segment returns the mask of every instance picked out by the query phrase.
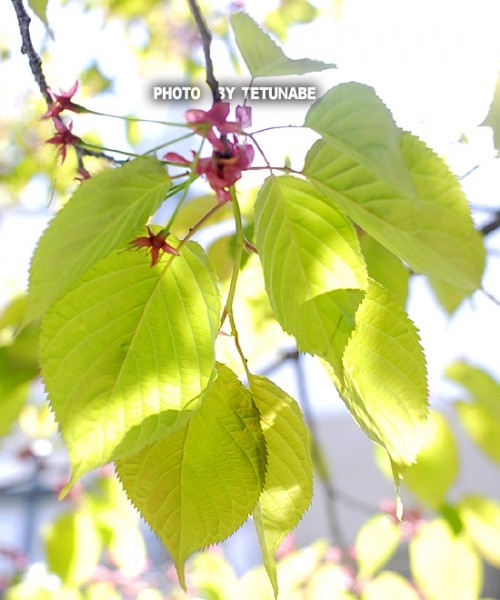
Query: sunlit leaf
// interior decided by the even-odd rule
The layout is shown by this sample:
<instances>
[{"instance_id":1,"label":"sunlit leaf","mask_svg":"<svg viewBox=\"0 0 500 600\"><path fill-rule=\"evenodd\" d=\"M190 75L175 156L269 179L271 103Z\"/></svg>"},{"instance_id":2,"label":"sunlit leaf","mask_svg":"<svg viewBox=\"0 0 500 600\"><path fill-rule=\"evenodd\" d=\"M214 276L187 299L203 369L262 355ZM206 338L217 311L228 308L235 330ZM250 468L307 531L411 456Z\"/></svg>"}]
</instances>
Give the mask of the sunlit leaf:
<instances>
[{"instance_id":1,"label":"sunlit leaf","mask_svg":"<svg viewBox=\"0 0 500 600\"><path fill-rule=\"evenodd\" d=\"M42 21L48 27L47 15L46 15L48 0L28 0L28 4L33 11Z\"/></svg>"},{"instance_id":2,"label":"sunlit leaf","mask_svg":"<svg viewBox=\"0 0 500 600\"><path fill-rule=\"evenodd\" d=\"M405 472L404 483L419 499L430 507L437 510L444 502L448 491L458 475L459 465L458 447L453 433L447 421L443 415L434 410L430 412L425 431L425 440L417 458L417 462L409 467Z\"/></svg>"},{"instance_id":3,"label":"sunlit leaf","mask_svg":"<svg viewBox=\"0 0 500 600\"><path fill-rule=\"evenodd\" d=\"M250 389L255 403L261 415L261 422L267 449L267 468L264 488L254 514L254 520L262 552L264 564L277 597L278 587L275 559L275 554L284 537L296 526L311 502L312 496L312 466L308 431L297 403L279 388L265 377L253 376L250 381Z\"/></svg>"},{"instance_id":4,"label":"sunlit leaf","mask_svg":"<svg viewBox=\"0 0 500 600\"><path fill-rule=\"evenodd\" d=\"M315 354L328 360L334 367L337 377L341 377L342 369L341 361L343 349L354 327L354 314L367 284L367 276L355 231L343 215L308 182L291 176L268 178L259 194L255 209L255 229L256 243L263 266L267 293L277 318L287 333L294 335L301 350Z\"/></svg>"},{"instance_id":5,"label":"sunlit leaf","mask_svg":"<svg viewBox=\"0 0 500 600\"><path fill-rule=\"evenodd\" d=\"M426 365L417 330L405 312L383 287L372 280L355 316L355 328L343 355L344 373L344 385L340 391L341 395L357 422L370 438L386 448L397 471L413 463L424 438L427 409Z\"/></svg>"},{"instance_id":6,"label":"sunlit leaf","mask_svg":"<svg viewBox=\"0 0 500 600\"><path fill-rule=\"evenodd\" d=\"M205 396L201 408L186 425L168 437L154 443L132 457L117 462L118 474L129 497L145 519L167 547L175 563L181 584L185 587L184 564L188 556L197 550L224 539L240 527L255 507L263 486L266 461L265 443L259 420L259 414L248 391L227 367L219 366L217 379L212 383Z\"/></svg>"},{"instance_id":7,"label":"sunlit leaf","mask_svg":"<svg viewBox=\"0 0 500 600\"><path fill-rule=\"evenodd\" d=\"M446 376L469 391L471 395L471 399L500 418L500 384L487 372L464 361L457 361L448 366L446 370Z\"/></svg>"},{"instance_id":8,"label":"sunlit leaf","mask_svg":"<svg viewBox=\"0 0 500 600\"><path fill-rule=\"evenodd\" d=\"M410 543L410 565L413 578L427 600L457 600L457 598L472 599L478 598L482 587L482 565L479 557L464 534L455 535L445 520L437 519L422 526L417 535Z\"/></svg>"},{"instance_id":9,"label":"sunlit leaf","mask_svg":"<svg viewBox=\"0 0 500 600\"><path fill-rule=\"evenodd\" d=\"M413 586L403 577L399 574L394 572L386 571L381 573L374 579L366 583L361 596L361 600L419 600L421 598Z\"/></svg>"},{"instance_id":10,"label":"sunlit leaf","mask_svg":"<svg viewBox=\"0 0 500 600\"><path fill-rule=\"evenodd\" d=\"M500 417L479 403L471 404L463 402L456 402L454 406L457 412L460 422L462 426L470 437L489 458L500 464Z\"/></svg>"},{"instance_id":11,"label":"sunlit leaf","mask_svg":"<svg viewBox=\"0 0 500 600\"><path fill-rule=\"evenodd\" d=\"M313 572L307 586L307 600L324 600L327 598L330 600L356 600L357 596L345 590L349 583L346 576L346 569L341 564L327 563L320 566Z\"/></svg>"},{"instance_id":12,"label":"sunlit leaf","mask_svg":"<svg viewBox=\"0 0 500 600\"><path fill-rule=\"evenodd\" d=\"M313 145L306 159L305 172L314 184L347 214L353 221L397 256L407 262L414 271L423 273L471 292L480 286L485 256L482 238L474 227L463 191L443 161L417 138L405 132L399 139L399 148L415 189L415 197L407 195L385 181L380 174L375 174L351 157L347 150L337 148L320 140Z\"/></svg>"},{"instance_id":13,"label":"sunlit leaf","mask_svg":"<svg viewBox=\"0 0 500 600\"><path fill-rule=\"evenodd\" d=\"M489 126L493 129L494 139L494 144L496 149L500 151L500 72L497 81L493 98L490 107L489 111L485 119L481 125Z\"/></svg>"},{"instance_id":14,"label":"sunlit leaf","mask_svg":"<svg viewBox=\"0 0 500 600\"><path fill-rule=\"evenodd\" d=\"M390 515L383 514L378 514L366 521L358 532L355 545L356 557L359 569L358 574L361 580L372 576L390 560L397 548L401 539L401 534L398 526Z\"/></svg>"},{"instance_id":15,"label":"sunlit leaf","mask_svg":"<svg viewBox=\"0 0 500 600\"><path fill-rule=\"evenodd\" d=\"M118 168L101 172L81 184L62 210L58 212L41 237L31 263L28 305L25 323L41 317L49 306L63 294L65 290L96 262L117 248L125 246L132 240L164 200L171 182L161 162L152 158L134 160Z\"/></svg>"},{"instance_id":16,"label":"sunlit leaf","mask_svg":"<svg viewBox=\"0 0 500 600\"><path fill-rule=\"evenodd\" d=\"M319 133L325 141L337 151L350 158L383 181L387 181L393 188L412 198L416 192L400 147L402 132L395 123L390 112L371 87L360 83L351 82L341 84L332 88L312 105L306 116L305 125Z\"/></svg>"},{"instance_id":17,"label":"sunlit leaf","mask_svg":"<svg viewBox=\"0 0 500 600\"><path fill-rule=\"evenodd\" d=\"M471 495L463 498L457 505L457 509L467 534L481 555L490 563L497 568L500 568L500 505L497 501L477 495Z\"/></svg>"},{"instance_id":18,"label":"sunlit leaf","mask_svg":"<svg viewBox=\"0 0 500 600\"><path fill-rule=\"evenodd\" d=\"M235 36L236 42L245 63L252 77L291 75L299 75L311 72L321 71L335 67L335 65L316 60L306 58L298 59L289 59L270 37L257 24L250 16L243 12L238 12L230 16L231 26Z\"/></svg>"},{"instance_id":19,"label":"sunlit leaf","mask_svg":"<svg viewBox=\"0 0 500 600\"><path fill-rule=\"evenodd\" d=\"M150 267L148 258L139 252L116 252L96 264L49 311L42 325L41 348L42 372L50 400L68 448L73 471L72 482L90 469L139 450L179 426L199 407L200 397L213 375L215 363L214 344L219 325L219 294L213 269L201 247L191 241L183 247L178 258L165 254L154 267Z\"/></svg>"},{"instance_id":20,"label":"sunlit leaf","mask_svg":"<svg viewBox=\"0 0 500 600\"><path fill-rule=\"evenodd\" d=\"M84 509L64 514L46 528L45 533L45 550L49 569L60 577L65 584L78 585L86 581L92 574L98 562L101 551L101 543L93 520L89 512Z\"/></svg>"}]
</instances>

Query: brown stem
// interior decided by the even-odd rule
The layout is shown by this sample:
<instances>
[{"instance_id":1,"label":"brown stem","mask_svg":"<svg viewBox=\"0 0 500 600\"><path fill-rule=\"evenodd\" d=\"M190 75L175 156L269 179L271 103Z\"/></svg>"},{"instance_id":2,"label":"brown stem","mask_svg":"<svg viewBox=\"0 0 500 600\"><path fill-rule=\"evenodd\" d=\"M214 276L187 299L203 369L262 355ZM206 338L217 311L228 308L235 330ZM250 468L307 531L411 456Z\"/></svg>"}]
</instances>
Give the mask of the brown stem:
<instances>
[{"instance_id":1,"label":"brown stem","mask_svg":"<svg viewBox=\"0 0 500 600\"><path fill-rule=\"evenodd\" d=\"M215 77L214 72L213 65L210 52L210 48L212 39L212 35L206 24L196 0L188 0L189 5L201 37L202 45L204 53L206 66L206 82L211 90L214 103L221 100L219 89L219 84Z\"/></svg>"}]
</instances>

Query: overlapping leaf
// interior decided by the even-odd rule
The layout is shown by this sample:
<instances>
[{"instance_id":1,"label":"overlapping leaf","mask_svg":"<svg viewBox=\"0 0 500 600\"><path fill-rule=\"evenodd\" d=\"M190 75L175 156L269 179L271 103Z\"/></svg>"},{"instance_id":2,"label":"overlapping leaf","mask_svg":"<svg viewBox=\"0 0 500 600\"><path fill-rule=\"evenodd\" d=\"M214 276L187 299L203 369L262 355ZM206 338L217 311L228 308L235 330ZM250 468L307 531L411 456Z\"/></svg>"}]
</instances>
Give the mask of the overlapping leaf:
<instances>
[{"instance_id":1,"label":"overlapping leaf","mask_svg":"<svg viewBox=\"0 0 500 600\"><path fill-rule=\"evenodd\" d=\"M330 362L339 377L342 371L341 361L343 349L354 326L354 314L367 284L367 275L355 232L351 224L329 201L308 182L291 176L269 177L259 194L255 209L255 227L256 243L263 266L267 293L274 311L284 330L295 336L300 349L321 356Z\"/></svg>"},{"instance_id":2,"label":"overlapping leaf","mask_svg":"<svg viewBox=\"0 0 500 600\"><path fill-rule=\"evenodd\" d=\"M246 519L255 507L264 482L266 459L265 441L260 425L260 417L249 392L227 367L219 365L217 378L210 386L200 409L185 426L173 434L147 447L133 457L118 461L117 466L119 476L130 499L165 544L174 560L181 583L185 587L184 566L186 558L195 551L223 539L235 531Z\"/></svg>"},{"instance_id":3,"label":"overlapping leaf","mask_svg":"<svg viewBox=\"0 0 500 600\"><path fill-rule=\"evenodd\" d=\"M257 24L250 16L243 12L238 12L229 17L237 45L252 77L291 75L298 75L333 68L336 66L316 60L306 58L302 59L289 59L269 36Z\"/></svg>"},{"instance_id":4,"label":"overlapping leaf","mask_svg":"<svg viewBox=\"0 0 500 600\"><path fill-rule=\"evenodd\" d=\"M484 249L481 237L474 228L464 195L458 183L446 166L425 144L410 134L404 133L400 139L400 150L411 176L417 197L410 197L352 158L348 154L321 140L315 143L308 154L304 171L309 178L358 225L399 257L408 263L414 271L424 273L471 292L479 287L484 265Z\"/></svg>"},{"instance_id":5,"label":"overlapping leaf","mask_svg":"<svg viewBox=\"0 0 500 600\"><path fill-rule=\"evenodd\" d=\"M279 388L265 377L253 376L250 381L250 389L255 403L261 415L261 421L267 449L268 457L265 485L254 514L254 519L266 569L273 586L276 597L279 593L276 573L275 554L284 537L297 525L312 499L312 464L308 431L297 403Z\"/></svg>"},{"instance_id":6,"label":"overlapping leaf","mask_svg":"<svg viewBox=\"0 0 500 600\"><path fill-rule=\"evenodd\" d=\"M399 473L407 465L413 463L423 441L427 412L426 366L417 330L412 322L398 304L380 284L370 280L369 287L355 315L355 328L343 354L344 383L340 393L357 422L369 437L387 449L393 465Z\"/></svg>"},{"instance_id":7,"label":"overlapping leaf","mask_svg":"<svg viewBox=\"0 0 500 600\"><path fill-rule=\"evenodd\" d=\"M390 112L371 87L359 83L351 82L341 84L332 88L312 105L306 116L305 125L319 133L327 143L343 154L351 158L381 179L390 183L392 187L413 198L415 190L405 161L400 148L400 143L402 132L395 123Z\"/></svg>"},{"instance_id":8,"label":"overlapping leaf","mask_svg":"<svg viewBox=\"0 0 500 600\"><path fill-rule=\"evenodd\" d=\"M41 355L42 372L50 400L69 450L74 480L90 469L138 450L180 425L199 404L199 399L214 374L214 343L219 324L219 296L214 271L203 250L196 243L189 243L182 248L179 258L166 255L153 267L141 252L115 252L95 265L49 310L42 326Z\"/></svg>"},{"instance_id":9,"label":"overlapping leaf","mask_svg":"<svg viewBox=\"0 0 500 600\"><path fill-rule=\"evenodd\" d=\"M128 243L164 200L171 182L161 162L153 158L142 158L130 162L119 168L99 173L82 184L64 207L56 215L40 239L31 264L28 303L25 323L41 317L49 306L92 265L115 249Z\"/></svg>"}]
</instances>

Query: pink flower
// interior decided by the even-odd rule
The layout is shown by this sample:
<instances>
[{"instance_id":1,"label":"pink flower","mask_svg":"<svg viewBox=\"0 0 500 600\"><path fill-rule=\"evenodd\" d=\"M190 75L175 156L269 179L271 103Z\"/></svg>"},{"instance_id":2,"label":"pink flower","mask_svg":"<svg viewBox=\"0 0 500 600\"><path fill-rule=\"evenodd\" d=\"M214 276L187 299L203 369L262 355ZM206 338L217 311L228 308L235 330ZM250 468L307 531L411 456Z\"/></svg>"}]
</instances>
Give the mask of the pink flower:
<instances>
[{"instance_id":1,"label":"pink flower","mask_svg":"<svg viewBox=\"0 0 500 600\"><path fill-rule=\"evenodd\" d=\"M251 126L251 107L237 106L235 110L237 121L226 121L230 111L230 104L226 102L215 102L211 108L207 111L196 109L192 109L187 111L185 116L187 121L192 124L194 129L197 133L204 134L217 152L224 152L225 148L223 142L214 131L214 126L222 136L232 133L240 133L245 128Z\"/></svg>"},{"instance_id":2,"label":"pink flower","mask_svg":"<svg viewBox=\"0 0 500 600\"><path fill-rule=\"evenodd\" d=\"M56 144L60 146L59 153L61 156L61 164L63 164L67 153L67 146L72 146L83 141L72 133L73 122L70 122L68 128L60 118L54 116L53 120L55 127L58 133L53 137L49 139L46 143Z\"/></svg>"},{"instance_id":3,"label":"pink flower","mask_svg":"<svg viewBox=\"0 0 500 600\"><path fill-rule=\"evenodd\" d=\"M63 110L69 110L77 113L82 112L83 108L71 101L72 97L76 92L80 83L76 80L72 87L66 92L60 89L60 93L58 95L49 88L48 91L52 98L53 102L47 111L43 116L43 118L53 118L58 117Z\"/></svg>"},{"instance_id":4,"label":"pink flower","mask_svg":"<svg viewBox=\"0 0 500 600\"><path fill-rule=\"evenodd\" d=\"M149 235L147 236L137 238L130 242L131 246L142 247L149 247L151 254L151 266L154 266L159 260L160 256L160 252L165 252L177 257L180 253L172 246L165 241L169 234L170 233L166 233L162 230L158 234L154 234L149 226L146 226Z\"/></svg>"},{"instance_id":5,"label":"pink flower","mask_svg":"<svg viewBox=\"0 0 500 600\"><path fill-rule=\"evenodd\" d=\"M232 143L225 140L226 149L224 154L215 151L211 157L200 159L196 165L196 172L206 176L209 184L216 193L217 197L220 202L226 202L231 200L231 194L229 190L242 175L242 171L249 168L254 158L254 150L252 146L248 144L244 144Z\"/></svg>"},{"instance_id":6,"label":"pink flower","mask_svg":"<svg viewBox=\"0 0 500 600\"><path fill-rule=\"evenodd\" d=\"M192 165L192 162L186 159L186 158L179 154L175 152L169 152L164 155L165 160L176 164L187 165Z\"/></svg>"}]
</instances>

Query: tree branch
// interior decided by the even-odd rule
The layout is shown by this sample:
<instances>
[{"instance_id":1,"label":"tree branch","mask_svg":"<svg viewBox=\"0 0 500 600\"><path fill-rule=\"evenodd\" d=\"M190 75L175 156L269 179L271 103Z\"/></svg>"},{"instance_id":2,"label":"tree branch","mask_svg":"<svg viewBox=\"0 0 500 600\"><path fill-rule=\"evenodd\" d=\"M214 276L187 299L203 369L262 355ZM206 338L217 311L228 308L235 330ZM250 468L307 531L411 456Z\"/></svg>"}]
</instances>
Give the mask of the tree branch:
<instances>
[{"instance_id":1,"label":"tree branch","mask_svg":"<svg viewBox=\"0 0 500 600\"><path fill-rule=\"evenodd\" d=\"M219 84L214 75L213 65L210 52L210 48L212 39L212 35L206 24L196 0L188 0L189 5L201 37L202 45L204 53L206 66L206 82L211 90L214 103L221 100L219 89Z\"/></svg>"},{"instance_id":2,"label":"tree branch","mask_svg":"<svg viewBox=\"0 0 500 600\"><path fill-rule=\"evenodd\" d=\"M482 235L485 236L491 233L500 228L500 211L496 211L495 213L495 217L488 223L481 227L479 230Z\"/></svg>"},{"instance_id":3,"label":"tree branch","mask_svg":"<svg viewBox=\"0 0 500 600\"><path fill-rule=\"evenodd\" d=\"M48 86L42 68L42 63L40 58L33 46L29 29L31 18L27 13L21 0L11 0L16 12L20 32L22 41L21 53L27 55L32 73L39 88L46 101L48 107L52 104L52 98L48 91Z\"/></svg>"}]
</instances>

